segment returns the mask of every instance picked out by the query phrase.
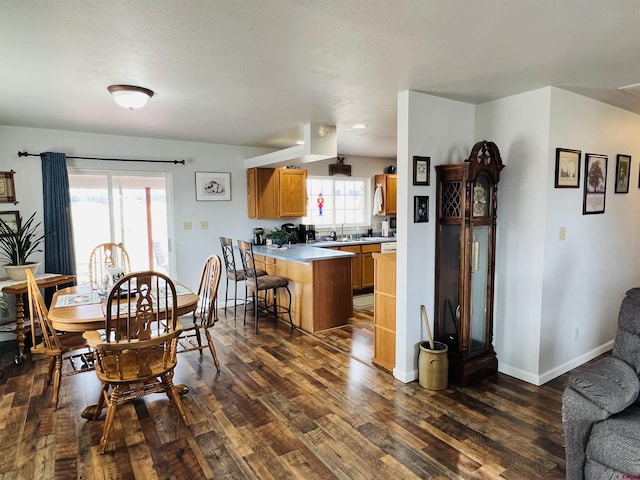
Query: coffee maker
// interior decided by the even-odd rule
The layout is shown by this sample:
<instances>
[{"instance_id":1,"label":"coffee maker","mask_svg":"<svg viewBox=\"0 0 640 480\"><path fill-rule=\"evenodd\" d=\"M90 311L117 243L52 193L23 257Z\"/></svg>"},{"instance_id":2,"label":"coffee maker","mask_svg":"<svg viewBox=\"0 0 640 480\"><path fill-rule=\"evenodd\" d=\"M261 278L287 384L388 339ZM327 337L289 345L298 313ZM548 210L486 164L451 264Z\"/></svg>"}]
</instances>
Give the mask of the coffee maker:
<instances>
[{"instance_id":1,"label":"coffee maker","mask_svg":"<svg viewBox=\"0 0 640 480\"><path fill-rule=\"evenodd\" d=\"M286 223L281 226L281 229L291 234L294 234L291 240L290 239L290 243L297 243L298 236L297 233L295 225L292 223Z\"/></svg>"},{"instance_id":2,"label":"coffee maker","mask_svg":"<svg viewBox=\"0 0 640 480\"><path fill-rule=\"evenodd\" d=\"M264 228L254 228L253 231L253 244L256 245L263 245L264 241Z\"/></svg>"},{"instance_id":3,"label":"coffee maker","mask_svg":"<svg viewBox=\"0 0 640 480\"><path fill-rule=\"evenodd\" d=\"M299 243L309 243L314 242L316 238L315 233L315 226L312 224L299 224L298 233Z\"/></svg>"}]
</instances>

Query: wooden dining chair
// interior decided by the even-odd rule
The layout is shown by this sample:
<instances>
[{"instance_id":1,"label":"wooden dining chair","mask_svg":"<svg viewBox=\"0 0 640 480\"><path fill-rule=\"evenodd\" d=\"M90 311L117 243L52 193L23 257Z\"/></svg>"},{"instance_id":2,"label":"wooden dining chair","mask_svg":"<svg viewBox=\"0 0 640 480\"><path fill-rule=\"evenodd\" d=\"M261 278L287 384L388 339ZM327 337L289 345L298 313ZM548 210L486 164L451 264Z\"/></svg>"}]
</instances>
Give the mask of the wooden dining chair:
<instances>
[{"instance_id":1,"label":"wooden dining chair","mask_svg":"<svg viewBox=\"0 0 640 480\"><path fill-rule=\"evenodd\" d=\"M183 328L183 334L180 338L180 349L177 353L198 350L202 353L204 349L209 348L217 370L220 371L220 366L211 334L208 330L218 321L217 308L217 301L218 287L220 282L222 269L222 261L218 255L210 255L204 263L199 284L198 293L200 298L197 309L191 314L179 318ZM207 345L202 344L201 331L206 335Z\"/></svg>"},{"instance_id":2,"label":"wooden dining chair","mask_svg":"<svg viewBox=\"0 0 640 480\"><path fill-rule=\"evenodd\" d=\"M254 309L255 333L258 334L259 304L259 292L264 291L264 298L263 302L264 308L267 313L272 313L277 323L279 314L284 313L288 314L292 332L294 328L291 313L291 293L288 286L289 282L287 278L277 275L258 275L255 265L255 261L251 243L240 240L238 240L238 244L244 272L247 295L251 292L252 301ZM279 305L277 299L277 289L286 289L288 296L288 306ZM273 300L273 305L270 307L267 300L267 291L272 290ZM244 318L246 322L246 314L247 310L245 301Z\"/></svg>"},{"instance_id":3,"label":"wooden dining chair","mask_svg":"<svg viewBox=\"0 0 640 480\"><path fill-rule=\"evenodd\" d=\"M99 451L102 455L106 451L110 434L118 406L125 402L148 394L164 392L176 407L185 425L189 424L183 403L173 384L173 373L177 363L177 346L182 327L177 318L177 311L173 306L177 305L176 288L170 278L160 272L144 271L129 274L117 281L109 292L106 304L106 319L104 331L93 331L84 333L96 355L96 373L103 385L101 395L94 413L94 420L99 418L102 408L106 403L107 411Z\"/></svg>"},{"instance_id":4,"label":"wooden dining chair","mask_svg":"<svg viewBox=\"0 0 640 480\"><path fill-rule=\"evenodd\" d=\"M29 312L32 332L40 331L42 338L41 343L34 343L31 349L31 354L44 354L49 357L48 372L48 385L53 381L53 388L52 403L55 411L58 407L61 377L93 370L93 356L81 332L58 332L52 326L48 316L48 309L43 298L39 287L32 272L26 270L29 305ZM63 364L66 359L70 367L63 372Z\"/></svg>"},{"instance_id":5,"label":"wooden dining chair","mask_svg":"<svg viewBox=\"0 0 640 480\"><path fill-rule=\"evenodd\" d=\"M122 274L127 274L131 272L131 263L128 253L122 244L114 243L102 243L94 248L90 254L89 263L89 279L92 286L96 287L101 286L108 269L118 268L122 269Z\"/></svg>"}]
</instances>

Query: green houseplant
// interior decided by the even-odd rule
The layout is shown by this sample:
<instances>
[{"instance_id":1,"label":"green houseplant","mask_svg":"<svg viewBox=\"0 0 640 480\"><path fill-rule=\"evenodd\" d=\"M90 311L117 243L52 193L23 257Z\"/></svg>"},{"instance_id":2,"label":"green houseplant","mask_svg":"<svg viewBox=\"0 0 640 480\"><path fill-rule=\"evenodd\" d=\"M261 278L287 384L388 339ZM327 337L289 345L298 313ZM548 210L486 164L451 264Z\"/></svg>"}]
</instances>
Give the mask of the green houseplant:
<instances>
[{"instance_id":1,"label":"green houseplant","mask_svg":"<svg viewBox=\"0 0 640 480\"><path fill-rule=\"evenodd\" d=\"M296 238L296 233L275 227L273 231L269 232L265 237L272 240L273 244L278 245L283 245L288 243Z\"/></svg>"},{"instance_id":2,"label":"green houseplant","mask_svg":"<svg viewBox=\"0 0 640 480\"><path fill-rule=\"evenodd\" d=\"M35 211L25 222L19 214L17 220L17 225L10 225L0 218L0 256L4 261L5 269L10 278L17 280L22 280L26 279L25 268L30 268L35 272L40 263L30 261L30 256L36 252L42 252L39 248L45 237L45 233L40 230L40 223L35 223ZM11 267L22 267L16 269Z\"/></svg>"}]
</instances>

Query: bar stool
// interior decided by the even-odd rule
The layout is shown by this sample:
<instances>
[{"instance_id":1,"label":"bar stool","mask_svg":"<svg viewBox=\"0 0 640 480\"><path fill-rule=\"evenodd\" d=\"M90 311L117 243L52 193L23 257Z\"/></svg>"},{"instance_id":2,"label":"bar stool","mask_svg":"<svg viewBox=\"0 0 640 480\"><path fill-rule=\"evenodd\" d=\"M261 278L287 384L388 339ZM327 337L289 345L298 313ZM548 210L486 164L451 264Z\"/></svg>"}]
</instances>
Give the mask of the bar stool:
<instances>
[{"instance_id":1,"label":"bar stool","mask_svg":"<svg viewBox=\"0 0 640 480\"><path fill-rule=\"evenodd\" d=\"M289 282L287 278L276 275L266 275L258 276L256 271L252 244L238 239L239 249L244 271L245 283L246 287L252 289L253 293L252 297L254 306L255 330L256 334L258 333L258 314L259 310L258 301L260 291L265 291L265 297L264 301L266 313L274 313L275 322L278 322L278 313L288 313L292 332L294 327L291 314L291 293L288 287ZM277 289L282 288L287 290L289 300L288 307L278 305L277 298ZM272 289L273 297L273 307L271 310L267 303L267 291ZM246 322L246 299L245 306L244 318Z\"/></svg>"},{"instance_id":2,"label":"bar stool","mask_svg":"<svg viewBox=\"0 0 640 480\"><path fill-rule=\"evenodd\" d=\"M241 281L245 281L245 275L243 269L237 269L236 267L233 246L233 242L231 238L221 236L220 239L226 273L225 301L224 310L226 316L228 300L234 300L234 319L235 321L238 302L237 293L237 283ZM234 297L230 299L228 298L229 286L229 282L230 280L234 282ZM266 272L262 270L256 270L257 276L266 275ZM246 304L246 287L245 289L245 298L242 302L242 304Z\"/></svg>"}]
</instances>

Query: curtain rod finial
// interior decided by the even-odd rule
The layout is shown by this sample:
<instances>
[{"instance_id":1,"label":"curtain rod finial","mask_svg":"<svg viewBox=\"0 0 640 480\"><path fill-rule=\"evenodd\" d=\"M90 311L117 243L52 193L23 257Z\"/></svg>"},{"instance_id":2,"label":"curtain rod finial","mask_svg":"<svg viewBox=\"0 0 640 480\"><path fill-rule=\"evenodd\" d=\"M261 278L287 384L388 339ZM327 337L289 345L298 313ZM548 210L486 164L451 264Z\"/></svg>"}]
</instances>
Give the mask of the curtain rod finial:
<instances>
[{"instance_id":1,"label":"curtain rod finial","mask_svg":"<svg viewBox=\"0 0 640 480\"><path fill-rule=\"evenodd\" d=\"M18 151L18 157L24 157L29 155L28 152L26 152Z\"/></svg>"}]
</instances>

